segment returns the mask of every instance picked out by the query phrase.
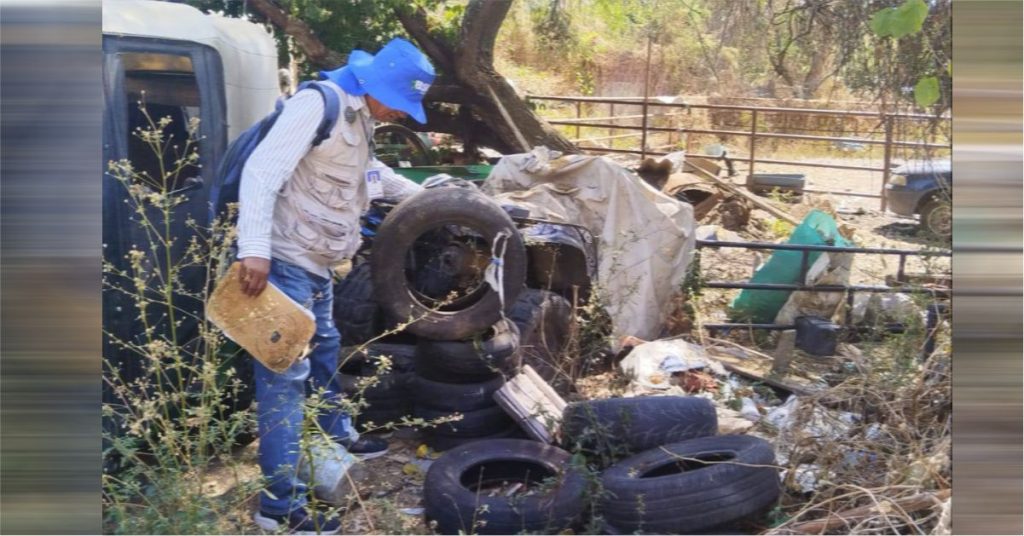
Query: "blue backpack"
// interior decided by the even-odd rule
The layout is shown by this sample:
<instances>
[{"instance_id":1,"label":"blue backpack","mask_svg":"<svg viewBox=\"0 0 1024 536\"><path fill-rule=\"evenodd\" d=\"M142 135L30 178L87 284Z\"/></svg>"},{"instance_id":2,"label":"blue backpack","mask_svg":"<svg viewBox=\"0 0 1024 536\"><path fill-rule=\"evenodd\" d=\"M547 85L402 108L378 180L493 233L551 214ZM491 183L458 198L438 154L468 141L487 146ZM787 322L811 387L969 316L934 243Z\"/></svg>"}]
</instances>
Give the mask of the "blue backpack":
<instances>
[{"instance_id":1,"label":"blue backpack","mask_svg":"<svg viewBox=\"0 0 1024 536\"><path fill-rule=\"evenodd\" d=\"M277 99L274 111L246 130L230 143L217 168L216 174L217 180L211 188L210 221L211 225L216 217L227 213L227 208L230 203L237 203L239 199L239 190L243 168L249 157L264 138L282 112L286 97ZM317 90L324 99L325 107L324 115L318 127L316 135L311 146L316 147L329 137L338 119L340 112L340 99L335 91L315 81L307 81L299 85L296 92L309 88Z\"/></svg>"}]
</instances>

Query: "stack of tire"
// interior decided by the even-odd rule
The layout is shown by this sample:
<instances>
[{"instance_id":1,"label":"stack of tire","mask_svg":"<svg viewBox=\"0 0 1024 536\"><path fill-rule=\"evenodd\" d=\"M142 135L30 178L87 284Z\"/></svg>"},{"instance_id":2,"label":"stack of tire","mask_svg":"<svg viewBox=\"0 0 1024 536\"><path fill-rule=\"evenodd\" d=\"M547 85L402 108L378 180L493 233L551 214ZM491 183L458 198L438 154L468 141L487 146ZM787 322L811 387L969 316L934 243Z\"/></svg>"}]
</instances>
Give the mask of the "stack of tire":
<instances>
[{"instance_id":1,"label":"stack of tire","mask_svg":"<svg viewBox=\"0 0 1024 536\"><path fill-rule=\"evenodd\" d=\"M412 415L413 401L411 394L415 351L415 345L387 343L371 343L357 347L346 347L341 350L341 363L338 374L343 393L347 399L365 403L354 417L355 424L361 432L373 431L386 424L399 422ZM384 366L383 358L388 360L389 366Z\"/></svg>"},{"instance_id":2,"label":"stack of tire","mask_svg":"<svg viewBox=\"0 0 1024 536\"><path fill-rule=\"evenodd\" d=\"M424 514L434 530L443 534L561 533L581 528L587 512L603 515L610 531L685 533L726 526L772 506L780 493L772 449L764 440L743 436L716 437L717 417L711 401L693 397L650 397L573 403L566 409L562 424L563 448L528 440L503 438L519 429L493 401L493 394L504 382L504 371L519 345L520 330L506 318L526 279L526 250L510 217L490 199L469 188L427 189L391 211L377 232L370 262L375 298L392 321L408 323L407 329L417 336L412 393L415 416L431 420L460 412L463 419L439 426L428 434L427 444L446 452L432 464L424 480ZM408 280L406 256L421 235L442 225L469 226L491 249L491 266L498 266L502 277L489 279L493 287L454 309L440 310L422 302ZM607 460L599 466L603 491L589 488L583 460ZM535 308L547 295L536 294L528 300ZM595 499L602 502L596 509L586 501ZM529 314L518 320L528 326Z\"/></svg>"},{"instance_id":3,"label":"stack of tire","mask_svg":"<svg viewBox=\"0 0 1024 536\"><path fill-rule=\"evenodd\" d=\"M493 395L505 382L505 369L518 348L518 328L510 321L501 319L486 332L474 338L458 341L440 341L421 338L417 345L415 367L416 373L413 385L414 417L435 422L446 417L459 419L425 429L425 442L435 450L440 451L481 439L491 439L512 436L519 428L495 401Z\"/></svg>"},{"instance_id":4,"label":"stack of tire","mask_svg":"<svg viewBox=\"0 0 1024 536\"><path fill-rule=\"evenodd\" d=\"M519 329L504 316L523 288L526 276L526 251L520 234L508 214L492 200L472 187L456 187L427 189L391 210L377 232L370 260L372 282L377 303L391 320L407 324L406 329L417 336L413 392L414 416L430 421L447 418L459 418L426 430L426 443L436 450L445 450L471 441L509 436L519 429L493 399L493 393L504 384L504 374L519 346ZM500 275L501 293L485 282L468 296L442 308L423 300L407 274L409 252L415 251L418 239L445 226L468 228L487 248Z\"/></svg>"}]
</instances>

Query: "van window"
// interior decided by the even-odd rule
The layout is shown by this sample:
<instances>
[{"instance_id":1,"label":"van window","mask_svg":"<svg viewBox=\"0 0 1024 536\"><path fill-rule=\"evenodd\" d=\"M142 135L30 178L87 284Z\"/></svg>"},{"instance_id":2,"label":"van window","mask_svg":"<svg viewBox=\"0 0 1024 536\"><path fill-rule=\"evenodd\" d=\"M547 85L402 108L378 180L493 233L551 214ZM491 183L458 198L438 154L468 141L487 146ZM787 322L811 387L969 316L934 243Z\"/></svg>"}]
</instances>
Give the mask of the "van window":
<instances>
[{"instance_id":1,"label":"van window","mask_svg":"<svg viewBox=\"0 0 1024 536\"><path fill-rule=\"evenodd\" d=\"M189 164L174 174L177 161L189 152L198 150L197 140L190 140L189 121L198 120L201 103L199 88L190 56L147 52L127 52L122 55L124 70L124 86L128 108L128 159L140 173L144 185L159 191L177 191L198 180L199 170L197 164ZM159 140L143 138L143 131L154 130L162 135Z\"/></svg>"}]
</instances>

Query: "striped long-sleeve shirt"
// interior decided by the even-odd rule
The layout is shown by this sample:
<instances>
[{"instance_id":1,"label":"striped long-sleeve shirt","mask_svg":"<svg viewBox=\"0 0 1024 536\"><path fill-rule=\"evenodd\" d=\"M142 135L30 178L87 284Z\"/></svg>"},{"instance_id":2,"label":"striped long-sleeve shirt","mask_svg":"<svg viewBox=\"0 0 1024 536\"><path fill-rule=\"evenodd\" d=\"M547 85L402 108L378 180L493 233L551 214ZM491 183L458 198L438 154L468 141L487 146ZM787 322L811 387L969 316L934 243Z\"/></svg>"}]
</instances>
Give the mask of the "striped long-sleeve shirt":
<instances>
[{"instance_id":1,"label":"striped long-sleeve shirt","mask_svg":"<svg viewBox=\"0 0 1024 536\"><path fill-rule=\"evenodd\" d=\"M269 259L280 245L272 243L273 220L278 194L293 175L302 160L308 155L325 107L322 97L316 90L308 89L300 92L288 100L274 125L250 156L243 170L240 192L240 209L238 229L239 258L256 257ZM402 199L421 190L421 186L399 175L375 159L367 165L380 169L385 197ZM373 125L363 97L349 95L339 90L342 111L348 107L365 116L366 124ZM345 118L341 117L332 137L341 135L339 131Z\"/></svg>"}]
</instances>

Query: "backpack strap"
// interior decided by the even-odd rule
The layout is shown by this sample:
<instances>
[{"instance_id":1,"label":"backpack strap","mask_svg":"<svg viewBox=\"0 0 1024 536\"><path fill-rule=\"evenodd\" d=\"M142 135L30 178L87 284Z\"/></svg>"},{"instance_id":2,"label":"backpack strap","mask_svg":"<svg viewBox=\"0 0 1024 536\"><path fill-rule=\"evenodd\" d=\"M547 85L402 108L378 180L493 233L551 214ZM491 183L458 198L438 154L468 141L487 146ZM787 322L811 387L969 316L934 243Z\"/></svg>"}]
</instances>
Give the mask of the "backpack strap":
<instances>
[{"instance_id":1,"label":"backpack strap","mask_svg":"<svg viewBox=\"0 0 1024 536\"><path fill-rule=\"evenodd\" d=\"M323 98L325 106L324 115L318 127L317 132L312 144L313 148L319 146L324 140L328 139L338 120L340 113L340 99L336 91L316 81L306 81L299 85L296 92L309 88L317 90Z\"/></svg>"}]
</instances>

